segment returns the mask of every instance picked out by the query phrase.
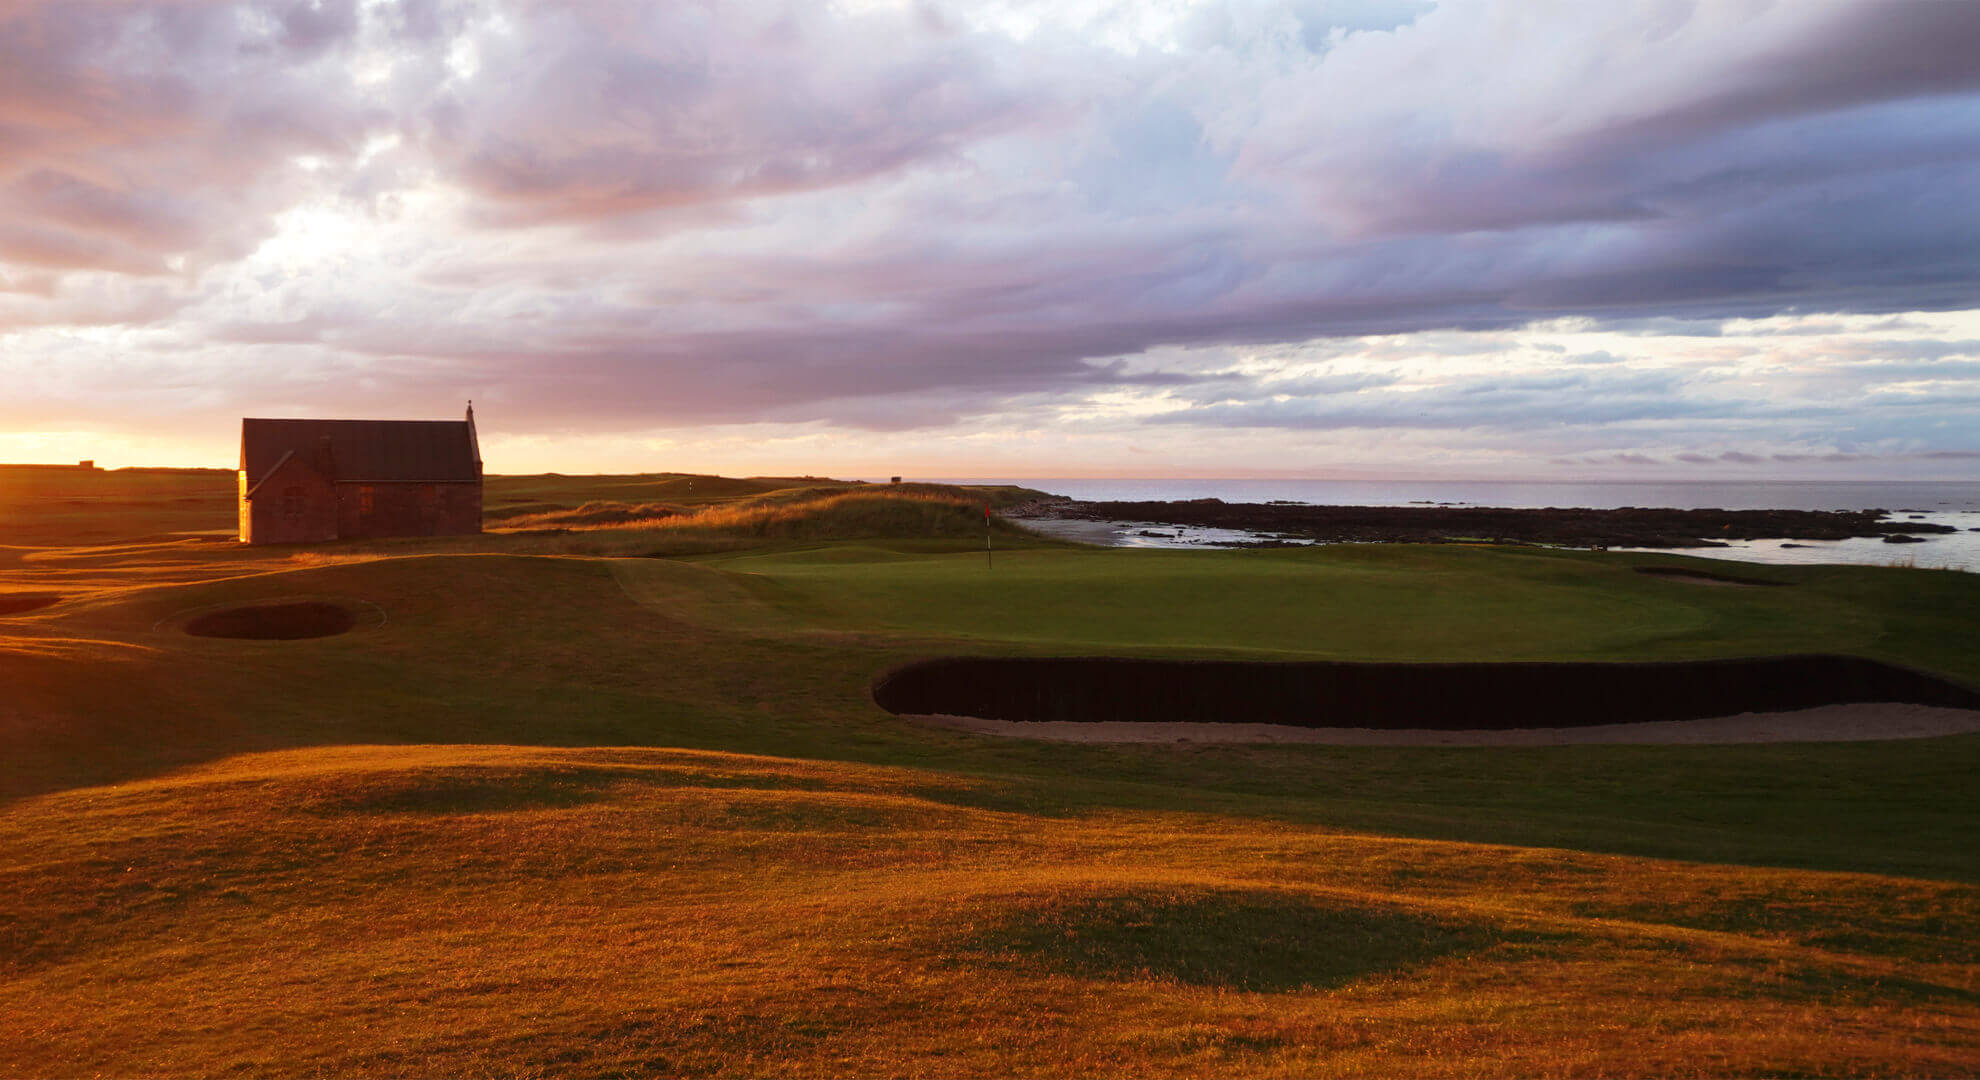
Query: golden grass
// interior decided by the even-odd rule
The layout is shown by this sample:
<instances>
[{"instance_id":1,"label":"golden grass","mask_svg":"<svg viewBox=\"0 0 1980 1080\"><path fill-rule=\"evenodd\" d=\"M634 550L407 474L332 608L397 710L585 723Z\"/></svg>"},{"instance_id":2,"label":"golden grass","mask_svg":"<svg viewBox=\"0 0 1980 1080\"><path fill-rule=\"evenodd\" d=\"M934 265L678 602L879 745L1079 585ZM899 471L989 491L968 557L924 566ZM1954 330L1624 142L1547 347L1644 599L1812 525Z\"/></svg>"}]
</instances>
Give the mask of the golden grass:
<instances>
[{"instance_id":1,"label":"golden grass","mask_svg":"<svg viewBox=\"0 0 1980 1080\"><path fill-rule=\"evenodd\" d=\"M0 1050L19 1074L482 1074L1397 1075L1592 1075L1955 1074L1980 1061L1973 958L1936 955L1919 943L1974 928L1979 889L1874 876L1755 870L1537 849L1410 840L1160 811L1049 818L980 808L977 785L939 773L683 750L359 746L241 756L155 780L36 797L0 816L2 1008L18 1022ZM1700 924L1686 897L1742 898L1736 907L1785 913L1781 925Z\"/></svg>"},{"instance_id":2,"label":"golden grass","mask_svg":"<svg viewBox=\"0 0 1980 1080\"><path fill-rule=\"evenodd\" d=\"M988 527L1012 537L1013 527L985 521L983 507L991 499L960 494L954 489L920 489L906 486L855 490L805 489L778 492L694 509L626 504L588 504L583 507L521 516L504 521L499 530L506 550L561 554L605 555L715 553L768 541L807 541L891 538L946 539L982 536Z\"/></svg>"},{"instance_id":3,"label":"golden grass","mask_svg":"<svg viewBox=\"0 0 1980 1080\"><path fill-rule=\"evenodd\" d=\"M655 503L630 503L608 500L588 501L573 509L559 509L519 514L501 519L498 524L500 528L512 530L528 530L554 528L640 527L693 512L682 507Z\"/></svg>"},{"instance_id":4,"label":"golden grass","mask_svg":"<svg viewBox=\"0 0 1980 1080\"><path fill-rule=\"evenodd\" d=\"M505 527L528 528L552 525L583 532L623 529L723 532L755 537L786 536L835 527L861 529L861 536L897 535L886 531L902 513L938 509L942 511L977 510L980 524L980 504L956 495L879 490L821 494L806 492L795 498L767 498L710 506L689 512L659 504L587 503L577 509L523 516L505 523Z\"/></svg>"}]
</instances>

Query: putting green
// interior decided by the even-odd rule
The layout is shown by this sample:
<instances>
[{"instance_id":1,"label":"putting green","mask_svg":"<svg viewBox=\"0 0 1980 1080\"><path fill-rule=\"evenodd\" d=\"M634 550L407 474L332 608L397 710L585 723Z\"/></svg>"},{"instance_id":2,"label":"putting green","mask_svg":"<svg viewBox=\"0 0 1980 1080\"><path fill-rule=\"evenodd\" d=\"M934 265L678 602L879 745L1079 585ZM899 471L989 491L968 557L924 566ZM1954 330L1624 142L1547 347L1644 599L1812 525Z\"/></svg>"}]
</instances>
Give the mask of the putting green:
<instances>
[{"instance_id":1,"label":"putting green","mask_svg":"<svg viewBox=\"0 0 1980 1080\"><path fill-rule=\"evenodd\" d=\"M723 619L748 611L750 624L942 637L1066 653L1142 651L1423 660L1496 660L1715 655L1861 647L1876 633L1874 623L1822 588L1711 590L1634 573L1624 560L1529 549L1350 547L1213 552L1185 551L1031 549L997 553L990 567L981 553L916 554L873 545L706 557L694 565L722 573L732 598ZM633 569L632 577L690 582L682 567ZM697 596L719 587L704 579Z\"/></svg>"}]
</instances>

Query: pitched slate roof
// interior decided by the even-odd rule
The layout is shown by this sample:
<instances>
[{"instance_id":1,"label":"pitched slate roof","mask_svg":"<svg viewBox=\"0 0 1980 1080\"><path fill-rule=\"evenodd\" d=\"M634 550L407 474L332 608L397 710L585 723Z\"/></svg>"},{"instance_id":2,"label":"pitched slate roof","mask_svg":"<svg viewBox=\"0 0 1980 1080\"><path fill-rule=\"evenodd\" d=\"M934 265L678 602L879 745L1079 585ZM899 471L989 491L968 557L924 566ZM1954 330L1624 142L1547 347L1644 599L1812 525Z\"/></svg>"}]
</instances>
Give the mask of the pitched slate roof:
<instances>
[{"instance_id":1,"label":"pitched slate roof","mask_svg":"<svg viewBox=\"0 0 1980 1080\"><path fill-rule=\"evenodd\" d=\"M397 482L443 483L480 481L481 471L473 426L467 420L439 421L337 420L248 418L243 420L240 466L251 485L256 484L288 454L309 455L319 450L327 438L336 482Z\"/></svg>"}]
</instances>

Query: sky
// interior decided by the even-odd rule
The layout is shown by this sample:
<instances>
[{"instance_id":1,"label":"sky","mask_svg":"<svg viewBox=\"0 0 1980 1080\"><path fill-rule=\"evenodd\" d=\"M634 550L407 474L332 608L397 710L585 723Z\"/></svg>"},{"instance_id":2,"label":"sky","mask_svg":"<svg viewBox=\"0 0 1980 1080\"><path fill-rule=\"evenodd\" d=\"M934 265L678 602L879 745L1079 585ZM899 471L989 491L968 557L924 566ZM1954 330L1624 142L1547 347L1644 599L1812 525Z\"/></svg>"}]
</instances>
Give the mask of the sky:
<instances>
[{"instance_id":1,"label":"sky","mask_svg":"<svg viewBox=\"0 0 1980 1080\"><path fill-rule=\"evenodd\" d=\"M473 400L488 470L938 477L1211 476L1491 479L1980 479L1980 2L1376 0L573 0L0 0L0 460L232 467L242 416L450 418Z\"/></svg>"}]
</instances>

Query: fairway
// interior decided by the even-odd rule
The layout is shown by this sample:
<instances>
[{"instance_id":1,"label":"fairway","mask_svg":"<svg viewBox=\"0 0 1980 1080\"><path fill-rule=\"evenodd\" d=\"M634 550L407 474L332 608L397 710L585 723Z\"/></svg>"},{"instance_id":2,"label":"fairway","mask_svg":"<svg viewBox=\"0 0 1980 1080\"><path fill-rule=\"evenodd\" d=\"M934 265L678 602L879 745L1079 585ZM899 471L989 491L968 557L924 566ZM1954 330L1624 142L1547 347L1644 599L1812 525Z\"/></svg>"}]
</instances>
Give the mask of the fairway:
<instances>
[{"instance_id":1,"label":"fairway","mask_svg":"<svg viewBox=\"0 0 1980 1080\"><path fill-rule=\"evenodd\" d=\"M1263 660L1612 661L1832 653L1885 661L1980 686L1980 577L1880 568L1752 568L1779 587L1716 587L1636 568L1710 569L1697 559L1520 548L1359 546L1226 552L1082 550L1003 530L986 566L979 507L913 498L900 511L919 533L885 535L881 503L796 495L769 483L708 496L722 522L265 549L88 524L92 544L53 543L31 522L0 565L0 596L34 596L0 614L0 859L3 1056L25 1074L283 1074L1603 1075L1948 1074L1980 1064L1980 861L1972 846L1980 736L1842 744L1490 748L1041 744L923 727L883 713L868 696L876 674L927 657L1102 655ZM641 480L517 478L514 497L554 508Z\"/></svg>"}]
</instances>

